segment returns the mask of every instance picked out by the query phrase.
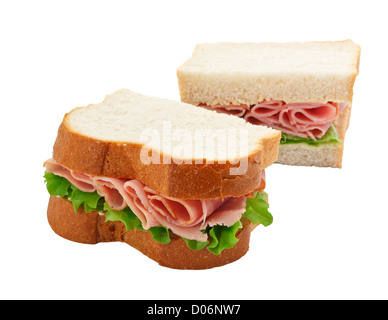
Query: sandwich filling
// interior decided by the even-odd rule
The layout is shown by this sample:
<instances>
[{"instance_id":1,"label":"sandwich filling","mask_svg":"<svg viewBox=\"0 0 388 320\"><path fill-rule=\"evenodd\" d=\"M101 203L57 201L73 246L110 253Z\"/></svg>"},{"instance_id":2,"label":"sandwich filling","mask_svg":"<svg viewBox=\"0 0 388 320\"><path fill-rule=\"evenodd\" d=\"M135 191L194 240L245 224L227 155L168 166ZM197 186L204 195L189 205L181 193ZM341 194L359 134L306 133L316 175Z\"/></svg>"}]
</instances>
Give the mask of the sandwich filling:
<instances>
[{"instance_id":1,"label":"sandwich filling","mask_svg":"<svg viewBox=\"0 0 388 320\"><path fill-rule=\"evenodd\" d=\"M222 105L208 106L202 103L200 106L222 113L231 114L245 119L246 121L256 125L264 125L282 131L282 137L280 144L305 142L312 144L316 144L326 142L339 142L337 134L333 123L341 111L346 107L347 103L326 102L328 103L312 103L308 102L300 103L287 103L283 101L275 100L263 101L254 105Z\"/></svg>"},{"instance_id":2,"label":"sandwich filling","mask_svg":"<svg viewBox=\"0 0 388 320\"><path fill-rule=\"evenodd\" d=\"M257 191L246 196L201 200L184 200L166 196L146 186L140 181L133 179L122 179L89 175L66 168L51 158L44 163L46 171L45 176L48 191L52 195L65 198L73 203L75 212L82 206L86 212L97 211L105 216L107 221L122 221L128 230L138 229L151 232L154 239L159 242L167 244L171 241L169 235L170 231L184 239L190 249L198 250L207 246L208 250L215 254L220 254L224 249L233 247L237 242L236 233L242 226L241 218L245 217L255 224L259 223L267 226L271 224L273 219L268 210L267 195L263 190L265 186L265 172L261 173L261 183Z\"/></svg>"}]
</instances>

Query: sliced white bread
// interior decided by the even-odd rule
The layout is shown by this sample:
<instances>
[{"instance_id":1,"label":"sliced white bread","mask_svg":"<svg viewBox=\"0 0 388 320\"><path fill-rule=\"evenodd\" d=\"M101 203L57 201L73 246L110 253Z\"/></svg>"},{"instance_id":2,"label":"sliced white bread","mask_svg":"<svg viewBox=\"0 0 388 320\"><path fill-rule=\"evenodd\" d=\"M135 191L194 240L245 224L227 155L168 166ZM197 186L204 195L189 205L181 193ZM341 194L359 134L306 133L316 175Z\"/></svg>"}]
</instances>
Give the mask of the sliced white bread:
<instances>
[{"instance_id":1,"label":"sliced white bread","mask_svg":"<svg viewBox=\"0 0 388 320\"><path fill-rule=\"evenodd\" d=\"M244 104L251 105L266 100L281 100L287 103L296 102L327 102L327 101L352 103L353 85L358 71L360 52L360 47L351 40L333 42L302 42L280 43L207 43L197 45L191 58L178 68L177 73L181 98L183 102L198 105L203 102L210 106L218 104Z\"/></svg>"},{"instance_id":2,"label":"sliced white bread","mask_svg":"<svg viewBox=\"0 0 388 320\"><path fill-rule=\"evenodd\" d=\"M260 171L277 160L280 132L266 127L248 124L243 119L198 108L185 103L145 96L128 90L122 89L106 97L102 103L75 109L65 116L59 129L53 152L53 158L59 163L70 169L84 173L95 175L139 180L151 188L168 196L185 199L204 199L244 195L250 193L260 185ZM240 167L243 162L247 169L239 172L231 170ZM199 136L204 141L202 147L195 138Z\"/></svg>"}]
</instances>

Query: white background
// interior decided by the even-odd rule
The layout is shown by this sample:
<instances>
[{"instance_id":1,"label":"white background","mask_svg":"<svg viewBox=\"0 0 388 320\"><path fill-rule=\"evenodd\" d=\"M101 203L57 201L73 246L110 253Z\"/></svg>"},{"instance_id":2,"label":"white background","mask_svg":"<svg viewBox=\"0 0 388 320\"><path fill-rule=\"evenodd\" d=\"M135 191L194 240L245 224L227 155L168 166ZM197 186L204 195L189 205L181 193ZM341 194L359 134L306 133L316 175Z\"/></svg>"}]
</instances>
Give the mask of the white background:
<instances>
[{"instance_id":1,"label":"white background","mask_svg":"<svg viewBox=\"0 0 388 320\"><path fill-rule=\"evenodd\" d=\"M383 1L209 1L2 1L0 5L1 179L0 258L0 298L5 299L375 299L388 299L388 278L387 141L387 35L388 25ZM43 161L50 158L58 127L65 113L76 107L101 102L105 95L121 88L127 88L144 94L180 100L175 69L189 58L196 43L222 41L275 41L342 40L351 38L362 47L360 73L355 83L352 116L346 139L343 169L294 167L274 165L267 169L267 186L274 222L269 228L259 227L252 234L249 252L240 260L224 267L200 271L186 271L163 268L124 243L85 245L64 240L52 231L46 220L48 195L43 182Z\"/></svg>"}]
</instances>

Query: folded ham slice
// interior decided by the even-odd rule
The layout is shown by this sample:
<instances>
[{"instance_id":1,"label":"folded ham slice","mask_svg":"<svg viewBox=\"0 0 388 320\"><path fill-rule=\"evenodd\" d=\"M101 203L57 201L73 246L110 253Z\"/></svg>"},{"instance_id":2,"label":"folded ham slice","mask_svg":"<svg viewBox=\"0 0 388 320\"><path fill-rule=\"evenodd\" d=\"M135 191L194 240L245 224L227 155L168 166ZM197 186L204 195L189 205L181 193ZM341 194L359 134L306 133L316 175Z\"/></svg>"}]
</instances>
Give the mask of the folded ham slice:
<instances>
[{"instance_id":1,"label":"folded ham slice","mask_svg":"<svg viewBox=\"0 0 388 320\"><path fill-rule=\"evenodd\" d=\"M92 178L88 175L72 171L66 168L59 164L53 159L48 159L44 164L47 172L50 172L65 178L78 189L84 192L92 192L96 191Z\"/></svg>"},{"instance_id":2,"label":"folded ham slice","mask_svg":"<svg viewBox=\"0 0 388 320\"><path fill-rule=\"evenodd\" d=\"M339 104L331 102L325 103L293 103L287 104L281 101L263 101L250 109L244 117L249 122L256 124L260 124L269 126L273 128L278 129L285 133L305 138L317 139L323 137L339 113Z\"/></svg>"},{"instance_id":3,"label":"folded ham slice","mask_svg":"<svg viewBox=\"0 0 388 320\"><path fill-rule=\"evenodd\" d=\"M304 138L310 138L315 140L324 136L327 131L340 112L346 107L346 103L326 102L328 103L312 103L308 102L302 103L290 103L288 104L283 101L275 100L263 101L255 105L250 106L244 105L221 105L209 106L202 104L199 106L209 109L242 117L248 122L258 125L265 125L280 130L285 133Z\"/></svg>"},{"instance_id":4,"label":"folded ham slice","mask_svg":"<svg viewBox=\"0 0 388 320\"><path fill-rule=\"evenodd\" d=\"M165 196L146 186L138 180L132 179L128 180L115 178L93 176L77 172L69 169L57 163L52 159L48 159L44 165L47 171L67 179L76 187L82 191L87 192L92 192L96 191L103 196L111 209L119 211L128 206L140 220L144 229L148 229L155 226L164 226L168 228L177 235L191 240L206 241L208 236L200 231L209 226L220 225L231 226L241 219L242 214L245 212L246 200L246 196L236 198L232 198L201 200L183 200ZM265 175L262 174L262 182L260 186L263 189L265 185Z\"/></svg>"}]
</instances>

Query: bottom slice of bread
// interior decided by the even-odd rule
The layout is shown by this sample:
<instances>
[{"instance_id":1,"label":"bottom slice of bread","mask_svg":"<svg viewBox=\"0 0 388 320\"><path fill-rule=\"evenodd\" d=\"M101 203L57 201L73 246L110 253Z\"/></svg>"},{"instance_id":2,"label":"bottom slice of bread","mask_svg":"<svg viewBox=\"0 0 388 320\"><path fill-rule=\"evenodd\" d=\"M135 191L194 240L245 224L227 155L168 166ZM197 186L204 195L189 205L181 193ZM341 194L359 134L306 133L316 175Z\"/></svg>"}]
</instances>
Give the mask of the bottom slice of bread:
<instances>
[{"instance_id":1,"label":"bottom slice of bread","mask_svg":"<svg viewBox=\"0 0 388 320\"><path fill-rule=\"evenodd\" d=\"M239 240L237 244L232 248L223 250L220 255L214 255L205 248L197 251L189 249L184 240L177 236L171 234L171 242L168 244L161 244L152 239L151 233L136 229L132 231L127 231L123 223L119 222L105 221L105 217L95 212L86 213L81 207L75 214L73 204L66 199L54 196L50 196L47 214L49 223L54 232L62 237L72 241L89 244L95 244L101 242L108 242L119 241L127 243L161 265L167 267L177 269L206 269L221 266L237 260L246 254L249 248L250 233L256 225L253 225L247 220L243 222L243 228L238 231L236 236Z\"/></svg>"},{"instance_id":2,"label":"bottom slice of bread","mask_svg":"<svg viewBox=\"0 0 388 320\"><path fill-rule=\"evenodd\" d=\"M338 168L342 168L343 142L341 143L325 143L319 146L312 146L304 143L281 145L279 147L279 153L277 163L289 165L304 166L331 167Z\"/></svg>"}]
</instances>

